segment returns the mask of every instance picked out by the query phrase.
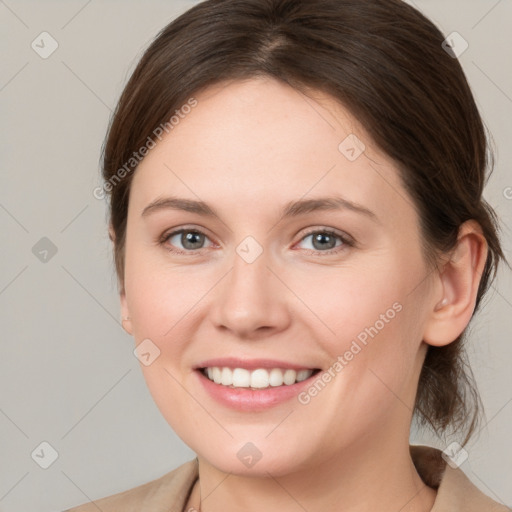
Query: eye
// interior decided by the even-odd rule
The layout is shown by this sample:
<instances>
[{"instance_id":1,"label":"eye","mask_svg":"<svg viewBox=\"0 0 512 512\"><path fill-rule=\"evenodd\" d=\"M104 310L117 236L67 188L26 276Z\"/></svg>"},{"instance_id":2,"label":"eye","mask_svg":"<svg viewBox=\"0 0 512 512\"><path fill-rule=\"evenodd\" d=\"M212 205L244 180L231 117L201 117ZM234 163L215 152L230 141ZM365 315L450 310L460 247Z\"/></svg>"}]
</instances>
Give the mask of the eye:
<instances>
[{"instance_id":1,"label":"eye","mask_svg":"<svg viewBox=\"0 0 512 512\"><path fill-rule=\"evenodd\" d=\"M317 230L311 231L302 238L301 241L311 238L311 242L312 248L306 248L307 251L311 251L314 253L330 254L337 253L345 249L354 245L353 240L348 235L344 235L328 229L315 229Z\"/></svg>"},{"instance_id":2,"label":"eye","mask_svg":"<svg viewBox=\"0 0 512 512\"><path fill-rule=\"evenodd\" d=\"M204 245L206 240L210 240L207 235L200 230L195 228L183 228L165 234L160 238L159 243L165 247L168 251L178 254L185 254L192 255L200 250L205 248ZM338 233L330 229L316 229L311 231L301 238L301 242L311 237L311 242L312 248L305 248L306 251L316 254L322 253L323 255L327 255L337 253L355 245L353 239L345 234ZM210 247L215 244L211 243Z\"/></svg>"},{"instance_id":3,"label":"eye","mask_svg":"<svg viewBox=\"0 0 512 512\"><path fill-rule=\"evenodd\" d=\"M189 229L183 228L163 235L160 240L160 244L165 246L166 249L177 254L184 254L194 252L204 248L205 241L210 239L201 231L197 229ZM181 243L182 249L175 246Z\"/></svg>"}]
</instances>

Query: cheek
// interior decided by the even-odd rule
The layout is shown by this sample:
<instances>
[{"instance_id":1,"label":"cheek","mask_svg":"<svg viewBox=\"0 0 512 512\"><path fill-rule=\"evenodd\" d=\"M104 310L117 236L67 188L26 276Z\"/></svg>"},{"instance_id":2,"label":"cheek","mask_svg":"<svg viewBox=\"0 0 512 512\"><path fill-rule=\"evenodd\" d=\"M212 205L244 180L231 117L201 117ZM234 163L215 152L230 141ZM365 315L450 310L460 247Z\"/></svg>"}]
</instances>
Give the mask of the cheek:
<instances>
[{"instance_id":1,"label":"cheek","mask_svg":"<svg viewBox=\"0 0 512 512\"><path fill-rule=\"evenodd\" d=\"M129 310L133 325L135 341L139 342L143 339L150 338L164 351L179 348L180 332L190 324L196 306L200 306L202 299L211 287L212 274L204 268L189 266L175 267L161 262L156 262L140 253L133 256L126 264L126 292ZM174 341L166 344L165 340Z\"/></svg>"},{"instance_id":2,"label":"cheek","mask_svg":"<svg viewBox=\"0 0 512 512\"><path fill-rule=\"evenodd\" d=\"M175 430L180 437L186 436L187 430L194 418L202 417L195 408L195 403L187 392L190 369L187 365L190 361L186 356L191 341L194 337L199 320L197 314L202 298L211 286L200 276L194 276L190 269L179 270L154 267L146 267L143 262L127 278L127 298L130 293L129 307L133 325L133 334L136 344L151 342L158 355L150 365L140 364L149 391L162 415Z\"/></svg>"},{"instance_id":3,"label":"cheek","mask_svg":"<svg viewBox=\"0 0 512 512\"><path fill-rule=\"evenodd\" d=\"M294 291L309 308L300 315L320 333L323 329L322 336L318 338L329 348L328 352L334 357L340 354L340 351L348 350L352 340L358 340L362 344L376 336L394 332L400 320L403 300L408 286L399 277L396 269L391 266L384 266L380 260L377 265L369 265L365 268L347 268L331 269L322 276L311 276L306 280L294 283Z\"/></svg>"},{"instance_id":4,"label":"cheek","mask_svg":"<svg viewBox=\"0 0 512 512\"><path fill-rule=\"evenodd\" d=\"M304 284L303 293L309 288L308 301L316 316L315 323L317 333L326 333L316 338L328 354L331 366L338 360L334 373L345 376L338 380L340 385L345 382L355 389L354 393L366 403L394 396L388 390L402 390L410 385L416 356L421 340L421 308L418 294L423 293L422 287L414 289L423 274L421 260L401 261L399 255L390 254L388 260L382 255L363 269L340 269L338 274L332 272L322 287L313 279Z\"/></svg>"}]
</instances>

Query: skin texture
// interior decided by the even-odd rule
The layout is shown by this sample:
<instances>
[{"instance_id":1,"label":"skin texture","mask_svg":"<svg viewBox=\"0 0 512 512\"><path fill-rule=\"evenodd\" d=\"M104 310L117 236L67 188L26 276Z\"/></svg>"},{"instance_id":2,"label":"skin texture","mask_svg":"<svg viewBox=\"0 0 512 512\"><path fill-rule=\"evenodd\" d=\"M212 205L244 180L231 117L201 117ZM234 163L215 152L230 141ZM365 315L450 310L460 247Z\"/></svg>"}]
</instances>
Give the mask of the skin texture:
<instances>
[{"instance_id":1,"label":"skin texture","mask_svg":"<svg viewBox=\"0 0 512 512\"><path fill-rule=\"evenodd\" d=\"M392 161L375 146L358 122L335 100L318 92L306 95L270 78L216 85L195 96L199 104L145 157L134 175L129 202L124 283L121 301L124 327L137 344L148 338L160 349L160 356L149 366L141 365L149 389L164 418L199 457L200 480L188 505L208 511L262 510L283 512L300 510L345 511L430 511L436 492L423 484L409 456L409 433L416 387L428 344L447 345L464 329L471 317L487 248L478 226L470 221L460 229L459 244L452 254L444 256L440 272L427 268L422 250L418 216ZM294 399L260 412L239 412L218 404L206 393L192 367L213 357L273 358L327 371L366 327L372 326L396 303L402 308L306 406ZM289 201L339 195L374 212L375 219L348 209L312 212L284 220L280 211ZM169 195L208 202L219 215L208 218L195 213L168 209L141 216L148 203ZM331 229L354 239L353 247L336 238L336 247L314 244L310 230ZM159 244L162 235L184 227L199 230L207 236L192 249L185 247L179 234ZM351 132L364 142L367 150L352 162L337 147ZM264 251L253 263L247 263L235 250L248 235L254 238ZM251 441L263 455L250 469L241 463L236 453ZM173 247L188 254L169 252Z\"/></svg>"}]
</instances>

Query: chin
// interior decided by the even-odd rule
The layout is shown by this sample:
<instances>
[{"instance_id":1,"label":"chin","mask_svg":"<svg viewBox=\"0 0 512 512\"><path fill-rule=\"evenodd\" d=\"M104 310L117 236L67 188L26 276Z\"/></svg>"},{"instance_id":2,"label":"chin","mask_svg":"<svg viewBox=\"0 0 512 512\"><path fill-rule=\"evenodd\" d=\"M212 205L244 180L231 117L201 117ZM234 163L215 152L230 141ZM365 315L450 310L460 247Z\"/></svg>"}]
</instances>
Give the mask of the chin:
<instances>
[{"instance_id":1,"label":"chin","mask_svg":"<svg viewBox=\"0 0 512 512\"><path fill-rule=\"evenodd\" d=\"M297 450L283 451L282 447L276 446L269 442L265 443L257 443L234 441L228 445L206 446L195 446L189 445L195 452L200 460L202 459L222 472L242 476L267 477L271 475L276 477L285 475L299 470L301 466L308 467L308 461L298 459Z\"/></svg>"}]
</instances>

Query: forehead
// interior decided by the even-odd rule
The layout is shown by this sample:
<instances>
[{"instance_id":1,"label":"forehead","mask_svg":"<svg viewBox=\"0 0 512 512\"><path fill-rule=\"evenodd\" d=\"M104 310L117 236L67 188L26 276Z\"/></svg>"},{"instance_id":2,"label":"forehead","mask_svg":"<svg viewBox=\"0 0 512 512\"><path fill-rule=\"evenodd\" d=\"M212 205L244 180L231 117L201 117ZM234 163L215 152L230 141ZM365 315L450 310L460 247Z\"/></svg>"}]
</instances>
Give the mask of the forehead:
<instances>
[{"instance_id":1,"label":"forehead","mask_svg":"<svg viewBox=\"0 0 512 512\"><path fill-rule=\"evenodd\" d=\"M179 122L147 155L137 169L132 185L134 201L149 202L166 191L191 197L196 196L213 203L238 200L247 207L272 202L282 203L304 196L341 191L352 200L401 215L410 207L400 181L396 167L389 157L378 149L357 120L336 99L318 91L309 91L306 95L279 81L268 78L255 78L248 80L216 84L195 95L196 106L181 116ZM364 152L354 159L360 151L357 140L364 144Z\"/></svg>"}]
</instances>

